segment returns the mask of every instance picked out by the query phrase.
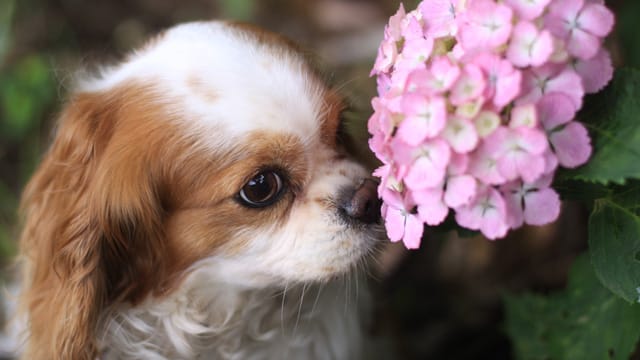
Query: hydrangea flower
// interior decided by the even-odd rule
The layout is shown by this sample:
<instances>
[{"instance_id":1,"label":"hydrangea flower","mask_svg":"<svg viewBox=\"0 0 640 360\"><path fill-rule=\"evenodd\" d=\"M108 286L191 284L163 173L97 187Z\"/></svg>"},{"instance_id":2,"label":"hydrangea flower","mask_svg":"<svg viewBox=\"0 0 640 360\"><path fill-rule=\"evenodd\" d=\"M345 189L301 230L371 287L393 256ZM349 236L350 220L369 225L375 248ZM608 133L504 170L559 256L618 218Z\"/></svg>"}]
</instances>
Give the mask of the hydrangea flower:
<instances>
[{"instance_id":1,"label":"hydrangea flower","mask_svg":"<svg viewBox=\"0 0 640 360\"><path fill-rule=\"evenodd\" d=\"M450 213L460 226L479 231L490 239L498 239L524 224L543 225L555 221L560 212L560 198L551 186L557 166L573 168L588 162L592 150L588 131L575 117L585 94L600 91L610 80L613 73L610 55L602 46L603 39L613 28L614 17L601 0L423 0L414 11L406 12L402 5L386 27L371 74L377 78L378 94L372 101L374 112L369 121L370 147L383 165L373 174L381 179L378 192L383 201L382 213L389 238L393 241L402 241L408 249L418 248L426 226L440 225Z\"/></svg>"}]
</instances>

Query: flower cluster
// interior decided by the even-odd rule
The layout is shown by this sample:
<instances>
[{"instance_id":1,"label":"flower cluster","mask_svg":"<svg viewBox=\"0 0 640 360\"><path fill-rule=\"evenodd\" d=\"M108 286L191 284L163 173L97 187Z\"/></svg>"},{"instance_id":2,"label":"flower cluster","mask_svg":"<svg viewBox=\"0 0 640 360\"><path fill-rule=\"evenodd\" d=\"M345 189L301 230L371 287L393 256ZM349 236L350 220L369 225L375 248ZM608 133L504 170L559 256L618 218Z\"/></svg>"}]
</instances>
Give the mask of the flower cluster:
<instances>
[{"instance_id":1,"label":"flower cluster","mask_svg":"<svg viewBox=\"0 0 640 360\"><path fill-rule=\"evenodd\" d=\"M590 137L584 125L574 120L585 93L597 92L609 82L613 72L610 56L602 46L603 38L613 29L614 17L601 0L423 0L416 10L406 13L402 5L386 27L372 74L376 76L379 96L371 100L375 112L369 120L370 146L383 165L373 174L381 178L379 195L383 200L382 211L389 239L403 242L409 248L419 247L425 225L441 224L453 209L458 225L481 232L490 239L499 238L523 224L543 225L557 219L560 209L559 195L550 187L557 166L573 168L585 163L591 155Z\"/></svg>"}]
</instances>

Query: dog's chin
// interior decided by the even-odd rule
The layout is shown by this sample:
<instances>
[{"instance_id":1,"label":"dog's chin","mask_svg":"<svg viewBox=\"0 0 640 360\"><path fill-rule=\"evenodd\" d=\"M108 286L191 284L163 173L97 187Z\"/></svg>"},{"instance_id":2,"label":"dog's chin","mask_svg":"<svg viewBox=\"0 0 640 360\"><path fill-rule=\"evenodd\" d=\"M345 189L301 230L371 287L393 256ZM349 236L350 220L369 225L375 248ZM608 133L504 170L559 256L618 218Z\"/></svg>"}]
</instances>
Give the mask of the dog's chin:
<instances>
[{"instance_id":1,"label":"dog's chin","mask_svg":"<svg viewBox=\"0 0 640 360\"><path fill-rule=\"evenodd\" d=\"M355 273L367 270L384 236L383 226L376 224L365 227L352 229L336 234L332 241L337 245L329 246L333 249L329 251L319 251L312 257L301 261L289 271L284 271L279 285L319 283L324 283L348 277Z\"/></svg>"}]
</instances>

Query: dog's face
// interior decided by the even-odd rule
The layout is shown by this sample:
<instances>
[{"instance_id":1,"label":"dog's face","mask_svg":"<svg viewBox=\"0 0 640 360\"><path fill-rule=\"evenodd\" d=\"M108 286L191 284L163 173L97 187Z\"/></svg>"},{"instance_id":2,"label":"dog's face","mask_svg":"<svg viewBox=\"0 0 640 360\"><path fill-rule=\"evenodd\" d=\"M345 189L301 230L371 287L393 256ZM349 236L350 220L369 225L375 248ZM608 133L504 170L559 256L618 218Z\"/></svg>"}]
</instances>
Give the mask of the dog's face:
<instances>
[{"instance_id":1,"label":"dog's face","mask_svg":"<svg viewBox=\"0 0 640 360\"><path fill-rule=\"evenodd\" d=\"M323 83L296 48L279 37L242 26L220 23L194 23L175 27L158 36L120 65L104 70L99 78L85 82L64 109L53 145L26 190L23 202L26 218L21 244L28 261L28 288L23 298L30 312L32 337L44 353L90 354L93 327L104 308L118 302L138 302L150 296L161 297L178 289L192 271L204 271L213 283L227 283L245 287L281 286L296 282L323 281L349 270L372 246L379 233L375 184L366 179L367 171L343 154L338 136L343 105L338 95Z\"/></svg>"},{"instance_id":2,"label":"dog's face","mask_svg":"<svg viewBox=\"0 0 640 360\"><path fill-rule=\"evenodd\" d=\"M376 221L377 202L373 184L363 181L368 175L363 168L345 156L339 138L341 99L318 78L294 47L272 35L266 35L250 28L231 25L203 23L182 26L166 32L130 63L104 78L134 79L150 86L160 114L148 120L164 122L167 131L185 143L173 150L174 141L162 141L157 144L168 149L164 157L150 161L176 161L175 167L161 175L170 194L164 198L163 232L167 247L169 276L183 274L185 270L204 267L215 280L247 286L282 285L286 283L324 280L346 271L372 247L376 233L371 224ZM142 130L140 143L144 144L148 134ZM145 151L162 152L159 148L149 147Z\"/></svg>"}]
</instances>

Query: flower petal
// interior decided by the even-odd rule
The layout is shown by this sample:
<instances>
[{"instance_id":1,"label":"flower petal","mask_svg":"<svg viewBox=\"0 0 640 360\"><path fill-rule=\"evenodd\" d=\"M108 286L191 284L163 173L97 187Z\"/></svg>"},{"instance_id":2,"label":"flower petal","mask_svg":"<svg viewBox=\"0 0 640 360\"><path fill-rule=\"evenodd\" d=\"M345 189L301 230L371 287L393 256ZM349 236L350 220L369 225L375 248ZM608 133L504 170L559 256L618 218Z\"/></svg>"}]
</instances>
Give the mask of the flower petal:
<instances>
[{"instance_id":1,"label":"flower petal","mask_svg":"<svg viewBox=\"0 0 640 360\"><path fill-rule=\"evenodd\" d=\"M401 240L404 236L405 232L405 217L401 210L393 207L388 207L387 210L385 220L385 226L387 234L389 238L392 242L396 242Z\"/></svg>"},{"instance_id":2,"label":"flower petal","mask_svg":"<svg viewBox=\"0 0 640 360\"><path fill-rule=\"evenodd\" d=\"M570 121L575 117L576 111L575 105L567 95L560 93L551 93L544 96L537 104L537 108L540 121L545 129L549 131L557 127Z\"/></svg>"},{"instance_id":3,"label":"flower petal","mask_svg":"<svg viewBox=\"0 0 640 360\"><path fill-rule=\"evenodd\" d=\"M442 135L448 142L452 149L461 154L467 153L475 149L478 142L478 137L474 125L468 120L458 117L451 117L447 123L447 125Z\"/></svg>"},{"instance_id":4,"label":"flower petal","mask_svg":"<svg viewBox=\"0 0 640 360\"><path fill-rule=\"evenodd\" d=\"M585 127L580 122L572 121L566 125L563 129L550 134L550 140L555 150L556 155L560 164L565 167L574 168L586 163L590 156L592 150L589 136Z\"/></svg>"},{"instance_id":5,"label":"flower petal","mask_svg":"<svg viewBox=\"0 0 640 360\"><path fill-rule=\"evenodd\" d=\"M415 249L419 248L424 229L424 225L417 216L413 215L409 215L406 219L405 232L403 239L403 241L407 249Z\"/></svg>"},{"instance_id":6,"label":"flower petal","mask_svg":"<svg viewBox=\"0 0 640 360\"><path fill-rule=\"evenodd\" d=\"M601 48L597 54L593 58L586 60L578 60L575 65L575 70L581 77L583 81L584 89L586 93L595 93L599 91L607 85L613 76L613 68L611 58L608 51Z\"/></svg>"},{"instance_id":7,"label":"flower petal","mask_svg":"<svg viewBox=\"0 0 640 360\"><path fill-rule=\"evenodd\" d=\"M426 225L434 226L438 225L444 221L448 213L449 209L443 202L443 194L441 189L430 189L413 193L414 199L418 204L418 216Z\"/></svg>"},{"instance_id":8,"label":"flower petal","mask_svg":"<svg viewBox=\"0 0 640 360\"><path fill-rule=\"evenodd\" d=\"M580 13L578 21L579 21L580 27L599 37L606 37L611 31L614 24L614 16L612 12L602 4L590 3L592 4L586 4Z\"/></svg>"},{"instance_id":9,"label":"flower petal","mask_svg":"<svg viewBox=\"0 0 640 360\"><path fill-rule=\"evenodd\" d=\"M600 38L586 31L579 28L577 28L572 31L567 44L567 49L570 54L575 56L580 59L589 59L596 55L601 45Z\"/></svg>"},{"instance_id":10,"label":"flower petal","mask_svg":"<svg viewBox=\"0 0 640 360\"><path fill-rule=\"evenodd\" d=\"M469 175L452 176L448 180L446 190L444 194L444 201L446 205L452 208L457 208L461 206L469 204L476 194L477 184L475 178Z\"/></svg>"},{"instance_id":11,"label":"flower petal","mask_svg":"<svg viewBox=\"0 0 640 360\"><path fill-rule=\"evenodd\" d=\"M552 188L544 188L536 191L532 191L526 194L524 198L524 202L525 206L524 211L524 219L527 224L534 225L544 225L553 222L558 218L560 211L560 200L558 195Z\"/></svg>"}]
</instances>

